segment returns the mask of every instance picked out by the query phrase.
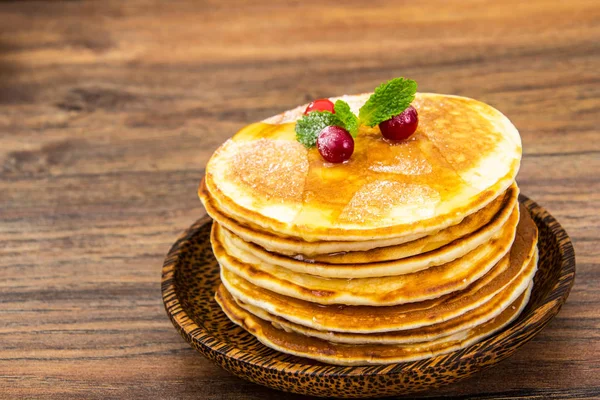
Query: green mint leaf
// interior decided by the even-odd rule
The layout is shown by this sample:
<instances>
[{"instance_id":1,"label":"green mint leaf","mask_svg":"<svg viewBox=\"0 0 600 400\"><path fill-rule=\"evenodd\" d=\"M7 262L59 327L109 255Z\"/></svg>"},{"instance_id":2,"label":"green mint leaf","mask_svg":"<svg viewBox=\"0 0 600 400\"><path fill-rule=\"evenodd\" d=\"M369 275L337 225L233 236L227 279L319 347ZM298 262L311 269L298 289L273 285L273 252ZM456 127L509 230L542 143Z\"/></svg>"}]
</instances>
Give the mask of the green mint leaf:
<instances>
[{"instance_id":1,"label":"green mint leaf","mask_svg":"<svg viewBox=\"0 0 600 400\"><path fill-rule=\"evenodd\" d=\"M351 110L349 104L342 100L337 100L334 105L335 116L336 116L341 124L340 126L347 130L351 135L354 139L357 135L359 127L359 121L357 117Z\"/></svg>"},{"instance_id":2,"label":"green mint leaf","mask_svg":"<svg viewBox=\"0 0 600 400\"><path fill-rule=\"evenodd\" d=\"M341 124L336 115L328 111L312 111L297 121L295 129L296 133L296 139L307 148L313 148L316 144L319 133L326 127L335 125L339 126Z\"/></svg>"},{"instance_id":3,"label":"green mint leaf","mask_svg":"<svg viewBox=\"0 0 600 400\"><path fill-rule=\"evenodd\" d=\"M414 99L417 88L416 82L412 80L403 78L395 78L379 86L363 106L359 109L359 116L360 122L368 126L372 127L401 113L408 107Z\"/></svg>"}]
</instances>

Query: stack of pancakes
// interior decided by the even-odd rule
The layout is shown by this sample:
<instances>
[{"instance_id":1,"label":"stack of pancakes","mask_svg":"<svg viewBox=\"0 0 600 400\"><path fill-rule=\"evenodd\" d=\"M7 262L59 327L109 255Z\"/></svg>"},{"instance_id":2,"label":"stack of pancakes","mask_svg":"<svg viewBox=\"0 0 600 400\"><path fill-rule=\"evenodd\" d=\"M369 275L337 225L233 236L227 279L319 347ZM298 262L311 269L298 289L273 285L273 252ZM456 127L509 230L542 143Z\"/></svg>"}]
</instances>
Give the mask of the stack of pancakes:
<instances>
[{"instance_id":1,"label":"stack of pancakes","mask_svg":"<svg viewBox=\"0 0 600 400\"><path fill-rule=\"evenodd\" d=\"M362 127L355 141L355 151L348 163L330 164L323 160L316 149L307 149L295 140L295 121L302 116L305 105L244 128L214 152L199 190L202 202L214 221L211 238L214 254L221 267L221 284L215 296L227 316L267 346L286 353L340 365L384 364L420 359L457 350L489 336L514 320L527 304L537 266L537 229L526 209L519 206L515 178L520 165L521 143L518 131L503 114L484 103L462 97L418 93L413 104L419 115L419 128L407 141L392 143L385 141L377 128ZM343 96L355 113L369 96Z\"/></svg>"}]
</instances>

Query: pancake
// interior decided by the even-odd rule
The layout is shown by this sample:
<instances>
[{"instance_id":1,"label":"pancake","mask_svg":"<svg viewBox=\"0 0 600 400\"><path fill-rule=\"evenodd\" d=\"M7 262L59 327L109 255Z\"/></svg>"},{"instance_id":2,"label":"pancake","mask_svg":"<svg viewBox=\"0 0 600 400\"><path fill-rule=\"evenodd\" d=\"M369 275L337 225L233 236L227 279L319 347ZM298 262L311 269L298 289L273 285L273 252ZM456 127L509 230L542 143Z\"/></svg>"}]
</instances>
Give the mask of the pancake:
<instances>
[{"instance_id":1,"label":"pancake","mask_svg":"<svg viewBox=\"0 0 600 400\"><path fill-rule=\"evenodd\" d=\"M482 209L468 216L459 223L431 235L417 235L377 240L369 240L353 242L345 241L319 241L309 242L291 237L284 237L266 232L257 226L242 224L222 213L215 205L211 199L203 180L200 186L199 193L207 212L215 221L247 242L255 243L268 251L290 256L297 256L323 262L340 264L349 263L374 262L403 258L423 252L430 251L443 246L457 239L469 235L494 220L500 224L508 218L507 212L515 206L518 200L518 188L515 183L503 194L499 196ZM374 250L383 247L389 247L384 251Z\"/></svg>"},{"instance_id":2,"label":"pancake","mask_svg":"<svg viewBox=\"0 0 600 400\"><path fill-rule=\"evenodd\" d=\"M213 224L211 239L214 254L222 269L228 270L256 285L280 294L321 304L371 305L375 306L394 305L431 299L465 288L485 274L508 253L514 240L519 216L517 208L509 220L493 238L462 257L442 265L403 275L353 279L351 274L347 274L347 279L327 278L294 271L264 262L251 253L244 253L244 259L250 261L244 262L232 255L232 251L241 252L240 249L224 248L228 244L220 241L218 224ZM307 268L313 264L305 263Z\"/></svg>"},{"instance_id":3,"label":"pancake","mask_svg":"<svg viewBox=\"0 0 600 400\"><path fill-rule=\"evenodd\" d=\"M217 294L228 301L235 301L239 307L261 319L270 322L276 327L289 332L293 332L336 343L357 344L404 344L436 340L469 329L486 322L497 316L511 304L528 288L537 269L537 254L521 272L519 276L512 281L489 301L478 307L460 316L441 323L415 329L376 333L347 333L317 330L300 325L269 313L262 309L233 298L222 284L219 288ZM386 310L381 310L383 315Z\"/></svg>"},{"instance_id":4,"label":"pancake","mask_svg":"<svg viewBox=\"0 0 600 400\"><path fill-rule=\"evenodd\" d=\"M361 241L429 235L456 224L484 207L506 190L513 182L520 166L521 143L518 131L503 114L486 104L463 97L418 93L413 103L419 114L419 128L409 140L394 144L384 141L378 127L370 128L362 125L355 141L355 150L349 162L333 165L324 161L316 149L307 149L295 139L295 120L302 115L301 107L274 118L247 126L226 142L213 154L206 168L205 185L220 211L243 224L252 224L272 234L299 238L305 241L331 240L342 241ZM343 97L355 112L369 98L367 94Z\"/></svg>"},{"instance_id":5,"label":"pancake","mask_svg":"<svg viewBox=\"0 0 600 400\"><path fill-rule=\"evenodd\" d=\"M511 249L508 259L502 261L483 277L464 290L432 300L389 307L322 305L281 295L259 287L225 269L221 269L221 281L234 298L291 322L314 330L354 333L371 333L413 329L441 323L457 317L483 305L519 277L530 280L526 273L521 273L524 267L529 264L536 254L537 228L526 210L522 207L517 236Z\"/></svg>"},{"instance_id":6,"label":"pancake","mask_svg":"<svg viewBox=\"0 0 600 400\"><path fill-rule=\"evenodd\" d=\"M256 317L242 308L234 301L228 301L217 293L216 299L229 319L253 335L266 346L285 353L337 365L351 365L384 364L412 361L436 356L464 348L485 338L500 330L517 318L524 308L528 301L532 286L532 285L514 302L496 317L471 329L432 341L400 345L379 344L352 345L333 343L328 341L278 329L269 322Z\"/></svg>"},{"instance_id":7,"label":"pancake","mask_svg":"<svg viewBox=\"0 0 600 400\"><path fill-rule=\"evenodd\" d=\"M504 209L495 216L488 224L473 232L437 248L440 243L435 241L438 236L446 236L446 231L454 229L450 227L431 238L427 237L401 245L371 250L366 252L352 253L345 253L339 257L363 262L351 264L333 264L306 259L291 258L267 251L261 247L245 241L218 224L215 224L215 235L230 256L237 258L241 262L255 264L256 258L262 263L279 266L296 272L331 278L361 278L391 276L407 274L448 263L464 256L468 253L487 243L503 229L505 225L512 221L508 229L515 227L518 216L518 208L514 205L512 209ZM370 262L364 261L372 256L390 261ZM422 252L418 250L426 250L430 245L434 250ZM404 258L393 258L402 254L408 256Z\"/></svg>"}]
</instances>

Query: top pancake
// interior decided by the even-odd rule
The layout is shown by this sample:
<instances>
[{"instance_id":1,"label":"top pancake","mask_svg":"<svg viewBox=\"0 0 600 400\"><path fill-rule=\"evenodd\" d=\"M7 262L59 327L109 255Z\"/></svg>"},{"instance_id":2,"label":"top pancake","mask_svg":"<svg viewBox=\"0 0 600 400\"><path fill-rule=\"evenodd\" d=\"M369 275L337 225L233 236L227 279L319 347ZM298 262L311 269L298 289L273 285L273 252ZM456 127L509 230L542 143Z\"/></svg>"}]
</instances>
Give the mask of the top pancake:
<instances>
[{"instance_id":1,"label":"top pancake","mask_svg":"<svg viewBox=\"0 0 600 400\"><path fill-rule=\"evenodd\" d=\"M324 161L316 149L305 149L295 138L295 120L302 115L303 106L264 121L247 126L225 143L214 153L207 166L205 184L218 209L242 223L250 224L275 234L300 238L307 241L323 240L360 241L429 234L459 223L462 219L484 207L510 186L518 171L521 155L521 144L518 132L505 116L490 106L472 99L436 94L418 94L413 104L419 114L419 127L411 139L393 144L384 141L378 128L362 127L355 141L355 151L350 160L342 164L331 164ZM344 97L355 113L368 98L367 94Z\"/></svg>"}]
</instances>

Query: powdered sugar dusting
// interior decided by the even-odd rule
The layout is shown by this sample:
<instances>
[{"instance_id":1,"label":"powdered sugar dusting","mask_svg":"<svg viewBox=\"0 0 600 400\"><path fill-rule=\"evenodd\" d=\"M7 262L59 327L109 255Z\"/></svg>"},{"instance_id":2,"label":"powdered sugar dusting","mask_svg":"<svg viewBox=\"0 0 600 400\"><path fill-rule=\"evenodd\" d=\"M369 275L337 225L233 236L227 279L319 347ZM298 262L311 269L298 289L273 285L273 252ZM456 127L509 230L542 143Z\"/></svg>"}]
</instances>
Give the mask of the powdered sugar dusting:
<instances>
[{"instance_id":1,"label":"powdered sugar dusting","mask_svg":"<svg viewBox=\"0 0 600 400\"><path fill-rule=\"evenodd\" d=\"M263 197L269 200L274 199L285 200L287 199L301 201L304 188L305 179L309 166L307 158L307 151L299 142L282 140L258 139L260 140L236 143L239 148L232 152L234 155L230 164L229 174L231 178L243 183L257 192L261 193Z\"/></svg>"},{"instance_id":2,"label":"powdered sugar dusting","mask_svg":"<svg viewBox=\"0 0 600 400\"><path fill-rule=\"evenodd\" d=\"M387 213L393 208L399 206L413 206L417 207L434 202L438 202L440 197L438 192L427 186L386 180L378 180L365 185L359 190L355 194L343 211L340 216L340 220L348 222L360 223L361 222L377 220L388 217Z\"/></svg>"},{"instance_id":3,"label":"powdered sugar dusting","mask_svg":"<svg viewBox=\"0 0 600 400\"><path fill-rule=\"evenodd\" d=\"M410 175L420 175L432 173L432 166L426 159L406 158L397 156L389 162L376 162L368 168L374 172Z\"/></svg>"}]
</instances>

